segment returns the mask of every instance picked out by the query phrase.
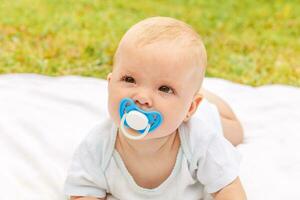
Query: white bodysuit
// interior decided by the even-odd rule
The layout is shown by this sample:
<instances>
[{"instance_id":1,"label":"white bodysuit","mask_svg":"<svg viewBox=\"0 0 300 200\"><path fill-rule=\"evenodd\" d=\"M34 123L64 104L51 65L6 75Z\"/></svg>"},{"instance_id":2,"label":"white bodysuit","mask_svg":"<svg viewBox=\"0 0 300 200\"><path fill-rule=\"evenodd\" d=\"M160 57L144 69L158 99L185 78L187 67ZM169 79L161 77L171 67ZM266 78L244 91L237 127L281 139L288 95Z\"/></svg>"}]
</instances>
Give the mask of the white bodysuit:
<instances>
[{"instance_id":1,"label":"white bodysuit","mask_svg":"<svg viewBox=\"0 0 300 200\"><path fill-rule=\"evenodd\" d=\"M233 181L238 176L240 155L230 142L224 138L219 114L216 107L205 100L200 105L197 111L188 122L182 123L178 129L181 144L176 159L175 165L169 177L161 184L157 187L152 189L143 188L136 184L133 178L128 171L120 156L114 147L118 128L110 118L93 128L75 152L66 180L64 190L65 194L69 196L86 196L103 197L107 196L107 199L132 200L179 200L186 199L191 200L210 199L209 193L216 192Z\"/></svg>"}]
</instances>

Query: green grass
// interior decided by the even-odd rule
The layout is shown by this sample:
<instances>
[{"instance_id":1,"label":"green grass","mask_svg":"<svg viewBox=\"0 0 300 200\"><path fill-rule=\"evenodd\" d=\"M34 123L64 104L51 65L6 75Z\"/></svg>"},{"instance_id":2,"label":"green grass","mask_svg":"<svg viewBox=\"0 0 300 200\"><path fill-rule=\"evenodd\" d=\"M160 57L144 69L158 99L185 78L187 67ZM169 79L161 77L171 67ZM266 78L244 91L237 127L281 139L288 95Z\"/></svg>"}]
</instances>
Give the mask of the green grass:
<instances>
[{"instance_id":1,"label":"green grass","mask_svg":"<svg viewBox=\"0 0 300 200\"><path fill-rule=\"evenodd\" d=\"M206 75L212 77L219 77L237 82L256 86L264 84L279 83L300 86L300 4L298 0L290 1L279 0L273 1L256 1L250 0L238 1L234 0L222 1L210 1L206 0L192 1L183 0L163 1L146 0L142 1L96 0L0 0L0 73L36 73L56 76L71 74L104 78L111 69L113 54L121 37L130 26L144 18L158 15L175 17L192 25L202 36L208 52L209 66Z\"/></svg>"}]
</instances>

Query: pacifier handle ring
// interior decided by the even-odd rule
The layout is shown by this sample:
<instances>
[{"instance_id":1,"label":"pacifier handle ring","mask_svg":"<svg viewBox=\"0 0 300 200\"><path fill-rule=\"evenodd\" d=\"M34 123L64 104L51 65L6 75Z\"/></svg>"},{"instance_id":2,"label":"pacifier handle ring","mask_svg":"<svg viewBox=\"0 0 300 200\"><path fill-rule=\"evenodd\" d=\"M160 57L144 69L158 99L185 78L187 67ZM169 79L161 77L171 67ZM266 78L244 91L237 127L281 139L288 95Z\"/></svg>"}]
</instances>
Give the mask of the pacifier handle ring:
<instances>
[{"instance_id":1,"label":"pacifier handle ring","mask_svg":"<svg viewBox=\"0 0 300 200\"><path fill-rule=\"evenodd\" d=\"M121 121L121 126L120 124L121 131L126 137L133 140L137 140L141 139L147 135L149 133L150 125L148 124L144 132L139 136L133 136L126 131L124 127L124 124L127 113L125 113L122 118Z\"/></svg>"}]
</instances>

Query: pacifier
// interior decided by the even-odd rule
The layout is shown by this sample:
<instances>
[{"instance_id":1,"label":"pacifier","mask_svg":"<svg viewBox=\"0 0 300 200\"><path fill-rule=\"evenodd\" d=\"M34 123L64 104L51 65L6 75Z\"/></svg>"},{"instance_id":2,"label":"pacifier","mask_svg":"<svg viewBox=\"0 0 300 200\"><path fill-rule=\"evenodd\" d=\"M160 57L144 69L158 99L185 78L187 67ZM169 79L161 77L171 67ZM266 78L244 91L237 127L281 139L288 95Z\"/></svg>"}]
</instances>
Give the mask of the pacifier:
<instances>
[{"instance_id":1,"label":"pacifier","mask_svg":"<svg viewBox=\"0 0 300 200\"><path fill-rule=\"evenodd\" d=\"M135 140L141 139L147 135L149 133L153 131L161 125L163 119L161 113L157 111L145 111L141 109L136 105L132 99L128 98L123 98L120 103L119 110L121 121L120 125L121 131L127 138ZM124 126L124 125L129 128L136 130L136 132L142 135L134 136L132 135L127 132Z\"/></svg>"}]
</instances>

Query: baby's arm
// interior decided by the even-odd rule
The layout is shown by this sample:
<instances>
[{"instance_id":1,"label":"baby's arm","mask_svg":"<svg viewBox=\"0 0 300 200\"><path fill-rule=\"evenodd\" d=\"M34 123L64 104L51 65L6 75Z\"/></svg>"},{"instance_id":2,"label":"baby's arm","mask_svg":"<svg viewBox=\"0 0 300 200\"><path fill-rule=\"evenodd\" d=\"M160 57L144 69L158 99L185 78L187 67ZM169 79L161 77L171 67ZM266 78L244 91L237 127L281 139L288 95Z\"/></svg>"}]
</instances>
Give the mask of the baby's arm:
<instances>
[{"instance_id":1,"label":"baby's arm","mask_svg":"<svg viewBox=\"0 0 300 200\"><path fill-rule=\"evenodd\" d=\"M222 99L216 95L202 88L200 92L208 101L216 105L220 114L223 129L225 138L227 139L235 146L242 143L243 141L243 129L241 124L228 104Z\"/></svg>"},{"instance_id":2,"label":"baby's arm","mask_svg":"<svg viewBox=\"0 0 300 200\"><path fill-rule=\"evenodd\" d=\"M240 178L237 178L231 183L219 191L215 193L212 194L214 200L246 200L247 198L245 192L239 179Z\"/></svg>"}]
</instances>

